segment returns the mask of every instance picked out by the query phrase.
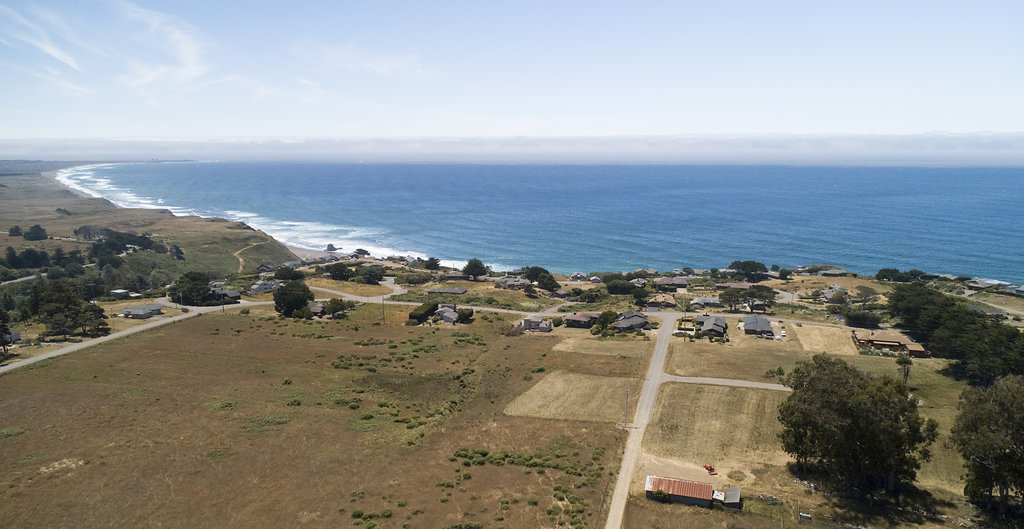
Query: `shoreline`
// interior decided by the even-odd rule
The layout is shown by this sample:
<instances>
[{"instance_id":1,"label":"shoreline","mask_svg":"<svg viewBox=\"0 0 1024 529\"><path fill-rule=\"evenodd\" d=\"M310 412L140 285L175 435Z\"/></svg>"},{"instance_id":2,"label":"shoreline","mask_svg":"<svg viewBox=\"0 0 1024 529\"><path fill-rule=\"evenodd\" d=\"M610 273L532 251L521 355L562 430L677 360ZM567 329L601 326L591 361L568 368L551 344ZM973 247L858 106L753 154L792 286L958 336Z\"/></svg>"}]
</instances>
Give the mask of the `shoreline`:
<instances>
[{"instance_id":1,"label":"shoreline","mask_svg":"<svg viewBox=\"0 0 1024 529\"><path fill-rule=\"evenodd\" d=\"M326 229L299 221L289 221L262 217L258 214L245 212L217 211L205 215L184 207L166 206L147 197L134 195L131 190L110 186L112 191L121 192L129 204L116 202L99 191L92 190L88 185L61 178L62 171L85 170L102 166L151 163L126 161L122 162L87 162L41 173L46 177L51 178L59 185L79 197L91 199L101 199L119 209L142 209L166 211L177 217L193 216L206 219L219 218L234 222L242 222L262 232L284 246L300 260L315 260L328 256L350 253L357 248L365 248L373 257L384 258L395 255L425 258L431 254L420 251L404 251L383 247L383 242L366 239L346 239L344 235L334 238L330 231L353 230L357 228L330 225ZM513 265L489 263L485 257L485 263L496 271L507 271L517 267ZM441 259L441 265L457 268L464 266L465 260ZM338 248L337 252L329 252L325 250L328 241ZM989 279L989 275L964 274L980 279ZM873 276L872 272L850 271L862 276ZM568 274L569 270L555 267L554 272ZM850 270L844 263L835 263L835 267ZM92 174L81 180L87 184ZM544 265L544 259L538 259L538 264ZM373 231L368 229L366 235L372 236ZM100 180L100 184L106 186L108 182ZM579 271L589 267L585 264ZM291 235L282 235L282 231ZM302 238L311 239L303 242Z\"/></svg>"}]
</instances>

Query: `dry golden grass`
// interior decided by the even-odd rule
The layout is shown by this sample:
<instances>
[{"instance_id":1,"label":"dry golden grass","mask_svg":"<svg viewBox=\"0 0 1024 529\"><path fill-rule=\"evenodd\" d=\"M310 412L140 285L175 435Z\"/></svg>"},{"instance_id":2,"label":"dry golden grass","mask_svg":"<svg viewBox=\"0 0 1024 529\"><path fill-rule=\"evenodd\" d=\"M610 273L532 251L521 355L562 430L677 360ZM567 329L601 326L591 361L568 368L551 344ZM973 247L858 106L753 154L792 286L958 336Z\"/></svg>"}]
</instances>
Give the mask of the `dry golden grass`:
<instances>
[{"instance_id":1,"label":"dry golden grass","mask_svg":"<svg viewBox=\"0 0 1024 529\"><path fill-rule=\"evenodd\" d=\"M805 351L812 353L825 353L843 355L855 355L857 351L852 338L851 329L847 328L829 327L814 325L796 325L790 324L786 326L787 334L799 340Z\"/></svg>"},{"instance_id":2,"label":"dry golden grass","mask_svg":"<svg viewBox=\"0 0 1024 529\"><path fill-rule=\"evenodd\" d=\"M164 527L350 527L353 511L392 512L392 518L377 518L380 527L438 527L474 520L495 528L498 514L506 527L544 527L553 485L567 486L587 501L586 527L600 526L602 498L615 479L605 474L593 487L574 488L581 478L551 469L544 473L510 465L465 466L449 459L459 446L542 454L569 462L589 462L597 447L605 448L598 464L616 469L624 436L613 424L506 416L502 412L509 402L531 386L521 375L542 362L556 340L543 337L505 337L500 332L509 321L493 314L458 329L404 326L406 312L387 309L388 323L380 324L380 306L365 305L343 320L303 322L260 316L266 308L252 307L248 317L235 312L213 313L101 345L3 376L0 386L0 428L22 428L25 433L0 440L0 485L6 524L15 527L59 527L74 519L74 527L149 526L156 519ZM338 356L347 359L345 369L329 365ZM467 344L456 331L480 337ZM451 488L436 485L447 480L458 484ZM530 497L547 499L529 506ZM512 500L506 512L500 500Z\"/></svg>"},{"instance_id":3,"label":"dry golden grass","mask_svg":"<svg viewBox=\"0 0 1024 529\"><path fill-rule=\"evenodd\" d=\"M670 356L667 371L674 374L686 376L697 376L757 381L765 381L763 375L766 371L780 366L788 371L798 360L807 359L814 355L803 347L798 336L791 335L782 340L771 340L758 338L748 335L737 329L738 318L727 318L730 341L724 344L712 343L705 339L692 342L685 338L673 338L670 347ZM786 324L787 334L795 325ZM783 327L775 323L777 333Z\"/></svg>"},{"instance_id":4,"label":"dry golden grass","mask_svg":"<svg viewBox=\"0 0 1024 529\"><path fill-rule=\"evenodd\" d=\"M507 415L537 417L541 418L607 422L623 422L624 417L632 418L639 394L640 385L638 380L628 378L587 375L557 371L544 375L540 381L527 391L514 399L505 409ZM626 405L627 391L629 401Z\"/></svg>"},{"instance_id":5,"label":"dry golden grass","mask_svg":"<svg viewBox=\"0 0 1024 529\"><path fill-rule=\"evenodd\" d=\"M342 292L353 295L367 297L374 297L392 293L391 289L381 285L372 285L359 283L348 281L338 281L326 278L318 277L306 278L306 284L311 287L319 287Z\"/></svg>"},{"instance_id":6,"label":"dry golden grass","mask_svg":"<svg viewBox=\"0 0 1024 529\"><path fill-rule=\"evenodd\" d=\"M981 292L972 295L970 299L997 306L1019 311L1024 311L1024 297L994 294L986 292Z\"/></svg>"},{"instance_id":7,"label":"dry golden grass","mask_svg":"<svg viewBox=\"0 0 1024 529\"><path fill-rule=\"evenodd\" d=\"M653 341L646 341L638 340L632 337L626 338L615 337L603 339L597 338L590 334L589 330L562 327L555 330L552 335L565 337L551 350L594 355L604 355L638 357L650 352L653 346Z\"/></svg>"},{"instance_id":8,"label":"dry golden grass","mask_svg":"<svg viewBox=\"0 0 1024 529\"><path fill-rule=\"evenodd\" d=\"M766 463L781 464L789 460L782 450L777 437L782 430L777 418L777 408L788 394L778 391L693 384L667 383L662 386L653 418L647 429L643 444L644 450L652 455L674 459L696 465L713 464L722 477L736 469L749 474L756 467Z\"/></svg>"}]
</instances>

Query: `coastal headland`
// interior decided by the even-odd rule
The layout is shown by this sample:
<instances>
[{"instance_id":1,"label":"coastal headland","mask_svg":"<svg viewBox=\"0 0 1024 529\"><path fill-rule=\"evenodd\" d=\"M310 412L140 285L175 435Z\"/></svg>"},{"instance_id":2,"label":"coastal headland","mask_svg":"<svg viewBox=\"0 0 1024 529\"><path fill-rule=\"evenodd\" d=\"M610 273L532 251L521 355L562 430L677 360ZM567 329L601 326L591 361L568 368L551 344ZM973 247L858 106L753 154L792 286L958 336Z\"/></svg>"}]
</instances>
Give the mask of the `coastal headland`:
<instances>
[{"instance_id":1,"label":"coastal headland","mask_svg":"<svg viewBox=\"0 0 1024 529\"><path fill-rule=\"evenodd\" d=\"M785 271L768 270L748 283L740 270L587 272L578 276L549 275L538 267L479 276L425 262L368 254L335 261L335 254L287 247L241 223L116 207L104 200L76 195L45 175L62 164L18 163L0 167L0 246L87 255L96 241L82 236L88 226L151 237L165 248L128 250L106 273L111 281L135 281L132 299L96 292L91 300L110 314L111 339L56 337L31 317L13 322L22 336L0 377L0 479L6 523L16 527L105 526L226 527L494 528L505 527L765 527L805 522L878 528L983 526L986 519L963 497L963 460L948 442L964 381L948 375L955 362L922 354L914 357L908 386L925 417L938 421L939 438L899 505L850 496L796 471L779 442L778 406L791 392L777 374L823 353L871 374L898 375L897 353L919 350L885 307L898 282L848 273L838 266L820 265ZM644 487L648 474L710 483L716 491L740 488L745 501L739 510L651 502ZM218 280L216 288L238 291L238 304L182 307L164 288L137 281L124 267L177 281L187 271L202 270ZM929 285L1017 327L1024 307L1018 296L959 277L928 277ZM309 317L283 317L273 293L252 288L273 283L287 261L282 277L300 277L313 296ZM19 308L45 280L32 277L0 287ZM410 312L426 303L472 311L450 322L442 311L415 325ZM44 227L49 238L34 241L8 234L7 226ZM114 316L141 305L158 305L162 312L148 320ZM317 311L334 298L353 303L332 318ZM877 329L865 330L849 325L864 312L878 316Z\"/></svg>"}]
</instances>

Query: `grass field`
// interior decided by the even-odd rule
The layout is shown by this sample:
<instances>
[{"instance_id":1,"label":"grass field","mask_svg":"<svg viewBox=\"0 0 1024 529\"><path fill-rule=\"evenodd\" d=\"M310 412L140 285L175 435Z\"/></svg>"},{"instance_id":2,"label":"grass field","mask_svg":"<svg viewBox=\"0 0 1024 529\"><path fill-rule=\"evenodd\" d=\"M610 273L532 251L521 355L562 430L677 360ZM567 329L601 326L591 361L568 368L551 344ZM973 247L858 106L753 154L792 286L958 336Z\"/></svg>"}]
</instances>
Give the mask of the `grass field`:
<instances>
[{"instance_id":1,"label":"grass field","mask_svg":"<svg viewBox=\"0 0 1024 529\"><path fill-rule=\"evenodd\" d=\"M342 292L358 296L369 297L374 297L392 293L391 289L381 285L372 285L359 283L348 281L338 281L325 278L320 278L312 277L305 280L306 284L311 287L319 287Z\"/></svg>"},{"instance_id":2,"label":"grass field","mask_svg":"<svg viewBox=\"0 0 1024 529\"><path fill-rule=\"evenodd\" d=\"M278 319L256 306L249 315L213 313L107 343L0 377L0 430L6 432L0 442L0 491L6 524L15 527L83 527L136 526L193 527L339 527L436 527L472 521L487 527L542 527L578 520L585 528L603 523L603 499L612 482L624 436L610 423L511 416L502 413L512 400L539 382L523 376L541 364L554 371L576 361L570 353L548 354L558 339L542 336L504 337L511 318L481 313L469 327L406 327L405 311L387 307L387 323L381 324L380 306L364 305L342 320L305 322ZM484 458L465 460L453 456L463 446L482 451L532 454L541 466L493 463Z\"/></svg>"},{"instance_id":3,"label":"grass field","mask_svg":"<svg viewBox=\"0 0 1024 529\"><path fill-rule=\"evenodd\" d=\"M970 298L972 300L1020 311L1024 311L1024 297L995 294L987 292L980 292L972 295Z\"/></svg>"},{"instance_id":4,"label":"grass field","mask_svg":"<svg viewBox=\"0 0 1024 529\"><path fill-rule=\"evenodd\" d=\"M562 351L579 353L591 355L604 355L638 357L650 352L654 341L644 341L629 337L615 337L600 339L593 337L588 330L563 327L555 330L554 336L565 337L553 347L553 351Z\"/></svg>"},{"instance_id":5,"label":"grass field","mask_svg":"<svg viewBox=\"0 0 1024 529\"><path fill-rule=\"evenodd\" d=\"M414 302L437 301L443 303L453 303L465 305L482 306L530 312L538 312L562 303L562 300L554 299L541 294L534 298L530 298L522 291L495 288L494 283L489 281L448 281L437 283L429 283L425 285L407 286L408 292L391 298L396 301L410 301ZM446 294L428 294L427 290L460 287L467 288L467 293L462 295Z\"/></svg>"},{"instance_id":6,"label":"grass field","mask_svg":"<svg viewBox=\"0 0 1024 529\"><path fill-rule=\"evenodd\" d=\"M505 409L505 414L537 417L551 419L562 419L607 422L628 422L634 413L640 390L640 381L636 379L577 374L558 371L544 375L542 379L528 391L515 398Z\"/></svg>"},{"instance_id":7,"label":"grass field","mask_svg":"<svg viewBox=\"0 0 1024 529\"><path fill-rule=\"evenodd\" d=\"M766 371L780 366L789 371L797 360L808 359L814 354L804 348L797 334L788 332L796 326L786 323L788 337L782 340L771 340L756 338L737 329L738 318L727 318L730 341L726 343L711 343L707 340L698 340L691 342L684 338L673 338L670 347L670 356L667 366L667 371L674 374L686 376L697 376L757 381L765 381L763 375ZM782 327L775 323L777 334Z\"/></svg>"},{"instance_id":8,"label":"grass field","mask_svg":"<svg viewBox=\"0 0 1024 529\"><path fill-rule=\"evenodd\" d=\"M34 164L0 163L0 182L6 187L0 188L0 226L20 225L24 228L36 224L43 226L51 237L75 239L74 230L85 225L102 226L119 231L150 234L168 245L176 244L183 250L187 267L225 276L236 273L239 267L239 258L233 254L237 251L244 261L244 271L253 271L264 261L279 263L296 258L289 250L266 234L223 219L208 219L197 217L177 217L164 210L118 208L106 200L78 196L52 179L37 172L61 168L61 164ZM12 246L16 249L31 247L50 251L59 246L69 251L75 249L88 250L88 243L55 239L33 242L17 237L8 237L5 228L0 236L0 247ZM57 212L58 207L70 214ZM75 164L62 164L67 167Z\"/></svg>"},{"instance_id":9,"label":"grass field","mask_svg":"<svg viewBox=\"0 0 1024 529\"><path fill-rule=\"evenodd\" d=\"M830 327L814 325L804 325L786 324L787 334L797 339L805 351L811 353L824 353L840 355L856 355L857 351L852 338L851 329L847 328Z\"/></svg>"},{"instance_id":10,"label":"grass field","mask_svg":"<svg viewBox=\"0 0 1024 529\"><path fill-rule=\"evenodd\" d=\"M776 440L781 427L777 419L777 406L788 396L785 392L693 384L668 383L662 386L655 412L643 442L644 451L653 455L677 460L698 467L704 464L713 464L721 476L715 483L729 483L728 473L739 470L751 476L753 469L765 464L781 465L789 459Z\"/></svg>"}]
</instances>

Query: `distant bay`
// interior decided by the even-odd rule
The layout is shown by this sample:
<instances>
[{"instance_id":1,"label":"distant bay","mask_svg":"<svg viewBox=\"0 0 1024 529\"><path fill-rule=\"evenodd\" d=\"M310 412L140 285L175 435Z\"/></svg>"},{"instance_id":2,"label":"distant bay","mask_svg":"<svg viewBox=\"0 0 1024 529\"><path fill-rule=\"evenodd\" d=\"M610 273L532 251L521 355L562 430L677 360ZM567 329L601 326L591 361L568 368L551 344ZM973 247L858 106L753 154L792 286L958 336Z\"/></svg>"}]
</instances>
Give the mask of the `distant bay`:
<instances>
[{"instance_id":1,"label":"distant bay","mask_svg":"<svg viewBox=\"0 0 1024 529\"><path fill-rule=\"evenodd\" d=\"M493 165L186 162L101 164L62 170L57 177L63 184L127 207L167 208L177 214L217 216L246 222L288 244L322 250L330 243L347 251L362 247L378 255L430 255L455 264L475 256L496 267L544 266L556 272L656 269L725 267L734 260L753 259L786 267L815 263L836 264L854 272L872 274L882 267L917 268L932 273L963 274L1024 284L1024 168L825 167L714 165Z\"/></svg>"}]
</instances>

